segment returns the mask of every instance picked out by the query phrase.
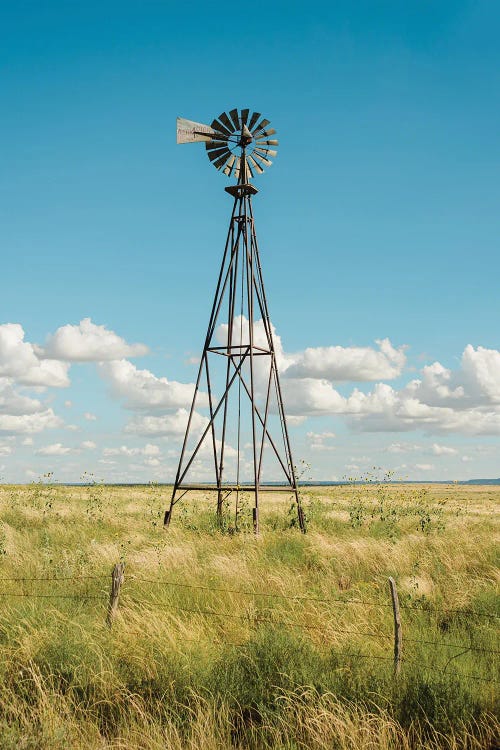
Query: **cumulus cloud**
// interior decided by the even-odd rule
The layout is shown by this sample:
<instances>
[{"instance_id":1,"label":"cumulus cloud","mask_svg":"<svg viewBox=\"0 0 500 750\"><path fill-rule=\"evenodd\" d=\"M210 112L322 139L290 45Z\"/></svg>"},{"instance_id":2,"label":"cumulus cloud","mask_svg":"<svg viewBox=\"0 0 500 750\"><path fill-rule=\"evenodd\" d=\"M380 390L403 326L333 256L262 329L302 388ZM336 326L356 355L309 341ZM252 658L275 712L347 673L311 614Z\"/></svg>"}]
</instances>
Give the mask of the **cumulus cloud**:
<instances>
[{"instance_id":1,"label":"cumulus cloud","mask_svg":"<svg viewBox=\"0 0 500 750\"><path fill-rule=\"evenodd\" d=\"M35 454L46 456L61 456L66 455L72 452L71 447L63 446L60 442L52 444L48 445L39 448L35 450Z\"/></svg>"},{"instance_id":2,"label":"cumulus cloud","mask_svg":"<svg viewBox=\"0 0 500 750\"><path fill-rule=\"evenodd\" d=\"M187 424L189 413L186 409L180 408L173 414L168 414L160 416L138 416L134 418L126 425L125 430L128 433L146 436L155 436L160 437L167 436L180 437L184 435ZM199 413L195 412L192 419L191 426L191 434L198 434L202 432L208 423L208 419Z\"/></svg>"},{"instance_id":3,"label":"cumulus cloud","mask_svg":"<svg viewBox=\"0 0 500 750\"><path fill-rule=\"evenodd\" d=\"M334 388L330 382L324 379L318 380L311 378L284 379L282 383L283 397L287 413L299 416L325 415L343 413L345 400Z\"/></svg>"},{"instance_id":4,"label":"cumulus cloud","mask_svg":"<svg viewBox=\"0 0 500 750\"><path fill-rule=\"evenodd\" d=\"M387 448L388 453L400 454L409 452L418 451L422 450L422 446L418 444L396 442L390 444Z\"/></svg>"},{"instance_id":5,"label":"cumulus cloud","mask_svg":"<svg viewBox=\"0 0 500 750\"><path fill-rule=\"evenodd\" d=\"M143 447L135 447L133 448L123 445L116 448L104 448L103 453L104 456L118 456L120 455L128 457L141 455L149 457L155 457L160 455L160 448L153 444L148 443Z\"/></svg>"},{"instance_id":6,"label":"cumulus cloud","mask_svg":"<svg viewBox=\"0 0 500 750\"><path fill-rule=\"evenodd\" d=\"M376 340L377 348L332 346L308 348L301 352L285 353L281 338L277 333L275 328L271 323L270 328L279 371L288 378L307 378L324 379L338 382L347 381L372 381L380 379L392 379L400 375L406 362L405 345L395 349L388 338ZM244 316L236 316L233 328L232 341L233 345L249 346L249 320ZM254 322L253 335L255 345L264 348L268 346L265 324L261 319ZM219 343L226 345L228 337L228 324L221 324L217 329L216 336Z\"/></svg>"},{"instance_id":7,"label":"cumulus cloud","mask_svg":"<svg viewBox=\"0 0 500 750\"><path fill-rule=\"evenodd\" d=\"M139 370L129 361L122 359L117 361L104 363L99 366L100 372L110 386L112 394L117 398L123 401L125 408L130 410L156 413L169 410L188 407L191 405L195 387L193 383L182 383L168 380L164 377L158 377L146 369ZM198 406L206 406L208 402L206 395L200 392Z\"/></svg>"},{"instance_id":8,"label":"cumulus cloud","mask_svg":"<svg viewBox=\"0 0 500 750\"><path fill-rule=\"evenodd\" d=\"M462 358L462 366L453 372L437 362L423 368L420 376L398 390L386 383L378 383L367 393L356 387L348 396L341 395L329 380L310 378L284 378L282 384L287 412L300 416L339 415L345 417L352 426L362 431L381 432L399 432L421 430L429 434L443 434L450 433L495 435L500 434L500 407L496 400L497 392L496 369L498 352L479 348L467 347ZM390 452L404 452L394 444Z\"/></svg>"},{"instance_id":9,"label":"cumulus cloud","mask_svg":"<svg viewBox=\"0 0 500 750\"><path fill-rule=\"evenodd\" d=\"M335 433L326 431L319 433L310 431L305 434L309 441L309 446L311 450L316 451L333 451L337 448L326 441L328 441L336 437Z\"/></svg>"},{"instance_id":10,"label":"cumulus cloud","mask_svg":"<svg viewBox=\"0 0 500 750\"><path fill-rule=\"evenodd\" d=\"M285 371L287 377L325 379L338 382L347 381L372 381L380 379L393 379L400 375L406 362L405 347L393 348L389 338L377 340L378 350L367 347L346 347L336 346L308 348L303 352L293 356L293 361Z\"/></svg>"},{"instance_id":11,"label":"cumulus cloud","mask_svg":"<svg viewBox=\"0 0 500 750\"><path fill-rule=\"evenodd\" d=\"M57 329L54 334L49 336L44 347L39 349L39 356L69 362L88 362L93 361L97 362L113 360L129 357L141 356L148 353L148 347L141 343L129 344L117 334L103 325L94 324L90 318L85 318L77 325L67 324Z\"/></svg>"},{"instance_id":12,"label":"cumulus cloud","mask_svg":"<svg viewBox=\"0 0 500 750\"><path fill-rule=\"evenodd\" d=\"M435 455L441 456L442 455L455 455L459 452L457 450L451 447L434 443L433 443L431 447L431 452Z\"/></svg>"},{"instance_id":13,"label":"cumulus cloud","mask_svg":"<svg viewBox=\"0 0 500 750\"><path fill-rule=\"evenodd\" d=\"M85 412L83 415L84 419L85 419L88 421L95 421L97 420L97 416L94 414L90 412Z\"/></svg>"},{"instance_id":14,"label":"cumulus cloud","mask_svg":"<svg viewBox=\"0 0 500 750\"><path fill-rule=\"evenodd\" d=\"M314 441L322 441L326 439L332 439L336 437L336 433L326 431L319 433L310 431L306 433L308 438Z\"/></svg>"},{"instance_id":15,"label":"cumulus cloud","mask_svg":"<svg viewBox=\"0 0 500 750\"><path fill-rule=\"evenodd\" d=\"M83 441L81 444L81 448L88 450L92 450L96 448L97 447L95 442L88 440L87 441Z\"/></svg>"},{"instance_id":16,"label":"cumulus cloud","mask_svg":"<svg viewBox=\"0 0 500 750\"><path fill-rule=\"evenodd\" d=\"M472 345L467 345L461 358L462 379L467 392L476 403L500 404L500 351L485 348L478 346L476 350Z\"/></svg>"},{"instance_id":17,"label":"cumulus cloud","mask_svg":"<svg viewBox=\"0 0 500 750\"><path fill-rule=\"evenodd\" d=\"M43 407L40 401L24 395L14 388L10 379L4 378L0 378L0 414L15 415L32 414L41 411Z\"/></svg>"},{"instance_id":18,"label":"cumulus cloud","mask_svg":"<svg viewBox=\"0 0 500 750\"><path fill-rule=\"evenodd\" d=\"M487 435L500 434L500 410L475 408L463 409L455 409L451 406L440 406L430 405L413 396L405 389L398 392L386 384L377 384L373 390L366 394L356 390L344 401L343 408L338 412L348 416L352 425L363 431L409 431L417 429L430 433L445 433L482 434Z\"/></svg>"},{"instance_id":19,"label":"cumulus cloud","mask_svg":"<svg viewBox=\"0 0 500 750\"><path fill-rule=\"evenodd\" d=\"M19 384L31 386L48 387L65 387L69 386L68 370L69 364L51 359L40 359L35 350L35 346L28 342L24 341L25 334L21 325L17 323L7 323L0 325L0 376L9 377Z\"/></svg>"},{"instance_id":20,"label":"cumulus cloud","mask_svg":"<svg viewBox=\"0 0 500 750\"><path fill-rule=\"evenodd\" d=\"M28 434L39 433L46 429L61 427L64 422L56 415L50 407L44 410L36 413L19 415L4 414L0 414L0 433L17 434Z\"/></svg>"},{"instance_id":21,"label":"cumulus cloud","mask_svg":"<svg viewBox=\"0 0 500 750\"><path fill-rule=\"evenodd\" d=\"M466 346L458 369L452 370L437 362L424 366L417 377L399 390L384 382L376 382L370 391L355 387L347 397L341 394L333 384L337 382L381 381L400 376L406 363L405 346L394 347L388 338L376 341L378 348L333 346L310 348L298 353L285 352L280 338L271 325L278 367L282 375L282 387L286 412L291 423L298 423L310 416L342 416L357 430L371 432L400 432L420 430L430 434L446 434L450 433L500 435L500 352L482 347ZM249 344L249 322L244 316L236 319L233 334L233 344ZM261 397L266 383L263 358L256 365L256 393ZM254 323L254 341L259 346L265 346L267 341L263 321ZM227 342L228 326L222 324L217 330L218 341L223 344ZM395 444L389 452L406 452ZM271 399L271 410L275 411L276 405Z\"/></svg>"}]
</instances>

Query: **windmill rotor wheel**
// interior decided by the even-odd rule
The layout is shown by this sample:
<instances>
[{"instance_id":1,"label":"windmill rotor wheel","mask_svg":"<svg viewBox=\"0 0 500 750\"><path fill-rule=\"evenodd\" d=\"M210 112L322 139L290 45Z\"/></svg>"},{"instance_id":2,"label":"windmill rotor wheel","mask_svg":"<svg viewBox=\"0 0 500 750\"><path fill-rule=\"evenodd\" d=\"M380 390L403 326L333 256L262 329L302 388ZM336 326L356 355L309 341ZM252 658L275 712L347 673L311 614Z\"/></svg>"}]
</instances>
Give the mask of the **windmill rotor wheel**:
<instances>
[{"instance_id":1,"label":"windmill rotor wheel","mask_svg":"<svg viewBox=\"0 0 500 750\"><path fill-rule=\"evenodd\" d=\"M257 112L250 113L250 109L234 110L222 113L210 123L214 133L205 144L208 156L213 165L227 176L239 179L243 169L245 179L252 178L256 175L261 174L272 164L272 160L277 154L278 141L271 137L277 132L270 126L270 121L264 118Z\"/></svg>"}]
</instances>

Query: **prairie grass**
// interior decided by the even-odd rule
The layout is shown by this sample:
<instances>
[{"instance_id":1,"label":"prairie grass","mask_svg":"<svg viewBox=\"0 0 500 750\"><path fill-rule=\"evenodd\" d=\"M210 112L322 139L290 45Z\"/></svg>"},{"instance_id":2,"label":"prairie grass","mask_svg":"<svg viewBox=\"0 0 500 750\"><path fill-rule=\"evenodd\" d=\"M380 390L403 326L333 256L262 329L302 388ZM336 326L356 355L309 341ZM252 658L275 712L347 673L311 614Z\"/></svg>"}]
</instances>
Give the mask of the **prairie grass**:
<instances>
[{"instance_id":1,"label":"prairie grass","mask_svg":"<svg viewBox=\"0 0 500 750\"><path fill-rule=\"evenodd\" d=\"M222 524L217 525L208 496L177 505L169 531L160 526L169 489L158 487L66 487L40 482L28 487L0 486L0 748L22 750L200 748L284 748L477 749L498 747L498 556L498 489L492 487L371 485L307 489L304 498L309 533L300 535L284 495L268 495L262 500L260 537L252 535L245 502L237 532L228 507ZM392 660L392 617L387 576L397 580L403 620L403 662L400 676L394 678ZM127 565L118 614L111 630L105 624L111 567L120 560Z\"/></svg>"}]
</instances>

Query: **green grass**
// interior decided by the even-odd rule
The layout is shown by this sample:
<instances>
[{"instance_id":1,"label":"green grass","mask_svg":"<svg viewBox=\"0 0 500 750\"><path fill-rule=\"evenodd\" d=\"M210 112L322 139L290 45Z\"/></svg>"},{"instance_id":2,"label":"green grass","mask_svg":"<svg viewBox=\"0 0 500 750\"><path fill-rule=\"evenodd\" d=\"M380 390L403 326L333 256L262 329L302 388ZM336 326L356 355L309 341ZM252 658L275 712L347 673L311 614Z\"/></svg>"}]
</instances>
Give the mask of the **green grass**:
<instances>
[{"instance_id":1,"label":"green grass","mask_svg":"<svg viewBox=\"0 0 500 750\"><path fill-rule=\"evenodd\" d=\"M247 510L237 533L230 513L219 526L207 497L177 505L168 533L161 526L167 491L161 488L60 487L38 483L30 487L0 487L0 747L5 748L142 748L365 748L495 748L498 741L498 654L498 619L480 614L499 612L496 511L500 490L457 487L366 486L308 489L304 501L308 523L306 536L296 530L289 500L278 494L263 496L260 537L252 535ZM392 615L387 578L396 578L402 610L404 660L399 678L393 677ZM111 569L118 560L127 564L118 615L110 632L105 623ZM12 581L8 578L64 579Z\"/></svg>"}]
</instances>

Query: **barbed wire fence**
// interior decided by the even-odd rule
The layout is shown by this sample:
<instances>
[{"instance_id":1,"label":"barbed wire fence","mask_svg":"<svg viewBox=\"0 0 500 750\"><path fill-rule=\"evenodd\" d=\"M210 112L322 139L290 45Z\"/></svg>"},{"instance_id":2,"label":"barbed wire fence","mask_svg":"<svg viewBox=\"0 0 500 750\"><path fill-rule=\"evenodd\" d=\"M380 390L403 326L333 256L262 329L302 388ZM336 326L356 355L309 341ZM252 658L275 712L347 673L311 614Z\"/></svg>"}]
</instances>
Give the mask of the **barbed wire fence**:
<instances>
[{"instance_id":1,"label":"barbed wire fence","mask_svg":"<svg viewBox=\"0 0 500 750\"><path fill-rule=\"evenodd\" d=\"M457 615L465 619L469 625L480 620L496 624L500 619L500 615L494 612L469 608L436 607L426 603L419 605L398 601L396 582L391 577L388 581L391 594L391 602L377 602L363 598L303 596L187 583L165 579L144 578L136 575L129 575L127 581L177 589L195 590L228 595L238 595L260 599L274 599L294 603L302 602L336 606L340 605L357 605L369 608L391 608L394 616L394 633L371 630L352 629L334 626L329 622L327 627L261 614L250 615L199 607L185 607L171 603L148 602L157 608L210 618L240 620L252 627L262 624L327 634L332 633L388 641L393 644L393 655L368 654L358 651L342 652L342 659L362 659L392 662L395 678L399 675L402 664L418 664L416 660L403 655L403 641L415 645L454 650L443 669L425 666L431 670L493 685L500 685L500 680L457 670L448 670L448 666L454 659L469 653L475 653L495 657L500 656L500 649L491 649L473 645L471 629L470 643L463 643L412 637L403 632L407 623L401 613ZM111 586L108 594L103 586L101 593L35 592L0 590L0 599L71 600L84 602L95 601L107 605L105 617L108 628L112 627L119 608L120 596L125 583L125 563L118 563L113 567L111 575ZM109 576L103 575L78 576L0 577L0 586L7 584L68 583L92 581L109 581ZM127 602L128 606L144 607L148 601L131 596ZM232 641L224 637L220 642L239 648L245 648L249 643ZM183 636L183 641L200 643L201 640Z\"/></svg>"}]
</instances>

